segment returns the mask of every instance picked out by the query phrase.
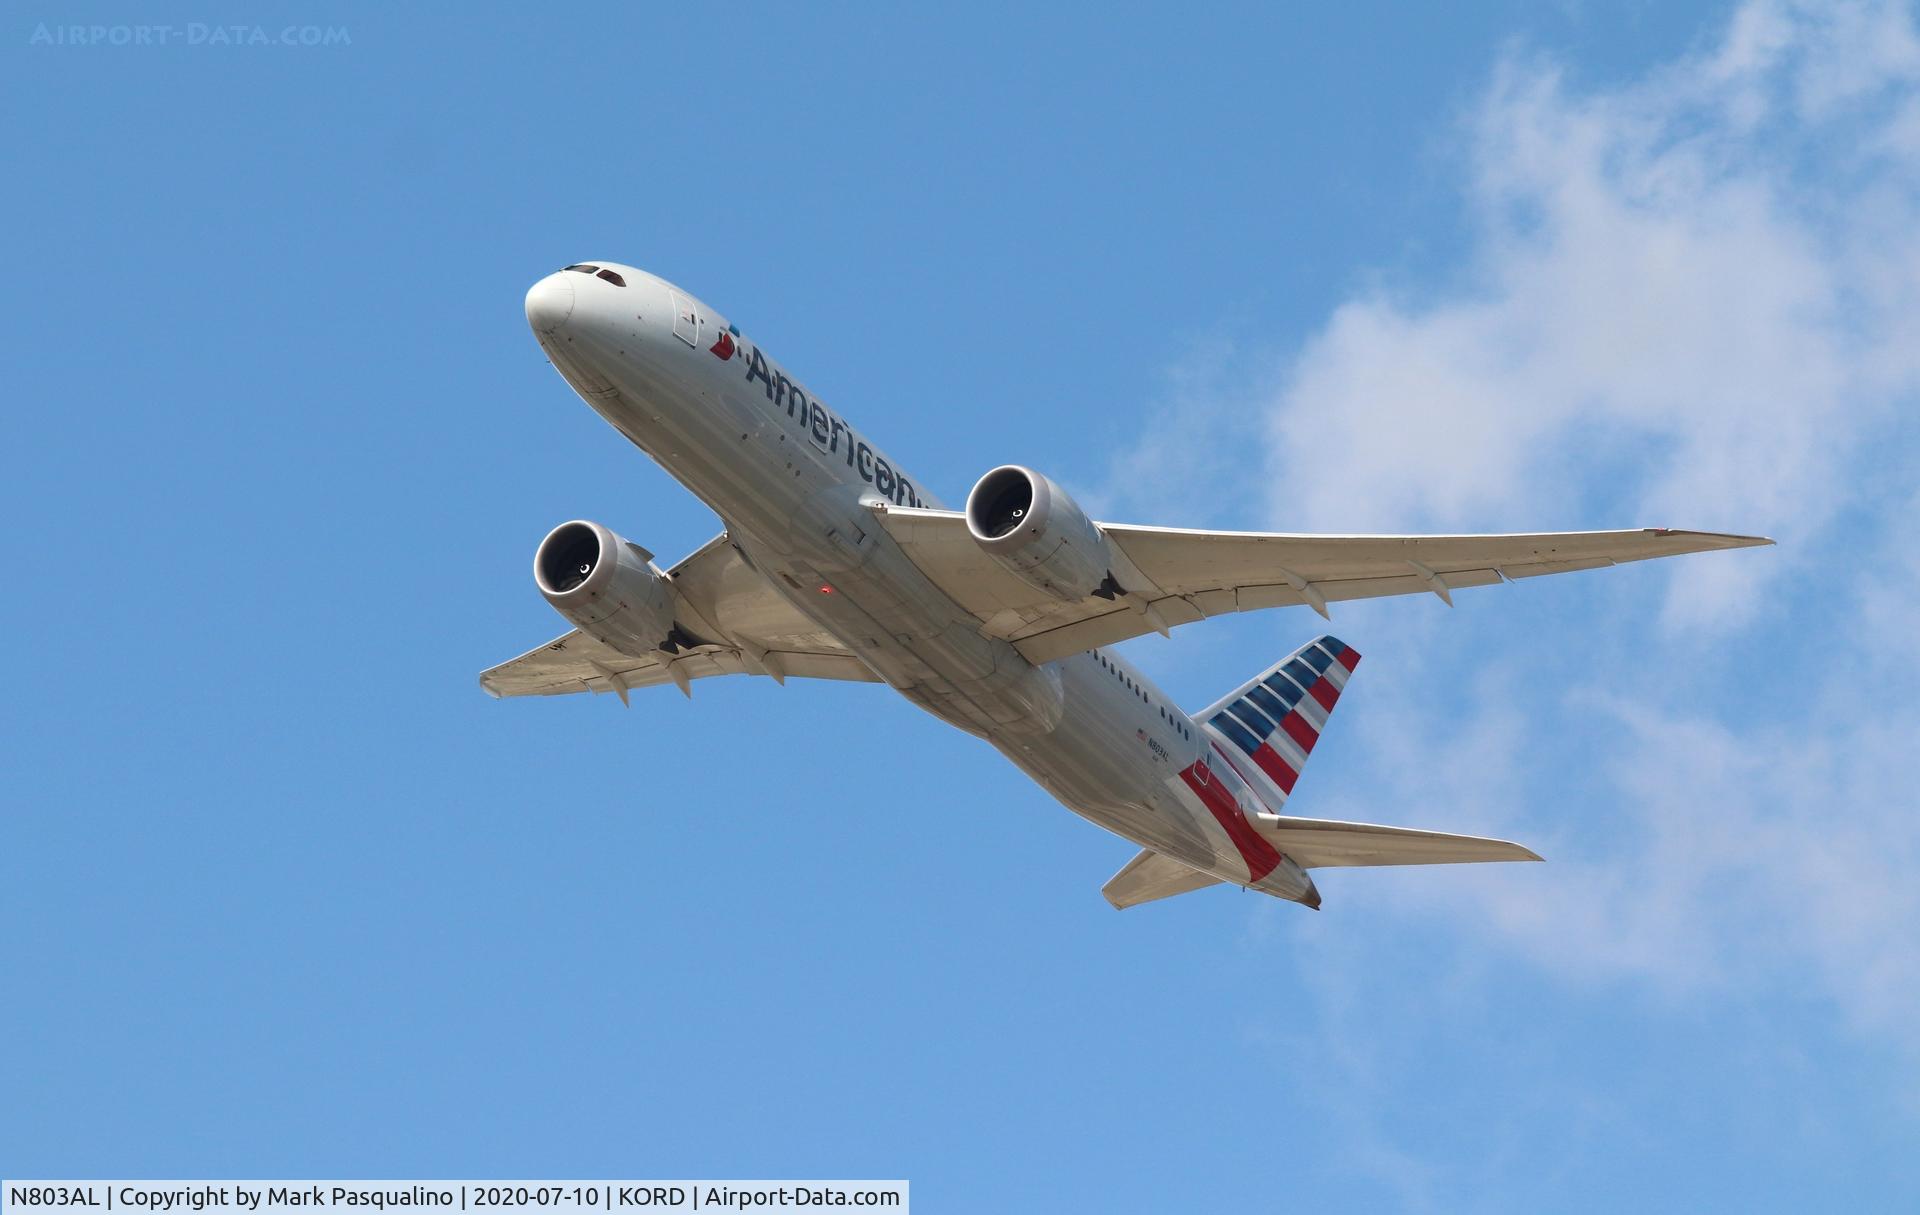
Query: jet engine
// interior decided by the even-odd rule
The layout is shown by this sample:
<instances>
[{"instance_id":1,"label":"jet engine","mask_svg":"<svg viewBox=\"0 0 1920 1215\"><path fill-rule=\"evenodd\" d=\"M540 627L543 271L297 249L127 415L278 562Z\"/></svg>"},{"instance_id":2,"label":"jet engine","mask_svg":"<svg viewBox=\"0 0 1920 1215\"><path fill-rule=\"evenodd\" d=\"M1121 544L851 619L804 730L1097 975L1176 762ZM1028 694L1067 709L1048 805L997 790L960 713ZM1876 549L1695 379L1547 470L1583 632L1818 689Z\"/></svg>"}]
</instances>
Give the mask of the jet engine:
<instances>
[{"instance_id":1,"label":"jet engine","mask_svg":"<svg viewBox=\"0 0 1920 1215\"><path fill-rule=\"evenodd\" d=\"M651 555L599 524L576 519L553 529L540 544L533 563L537 586L547 601L576 627L617 650L638 658L664 650L670 653L689 641L675 625L675 592L651 563Z\"/></svg>"},{"instance_id":2,"label":"jet engine","mask_svg":"<svg viewBox=\"0 0 1920 1215\"><path fill-rule=\"evenodd\" d=\"M1077 601L1093 594L1111 598L1119 591L1112 580L1109 543L1099 528L1064 490L1042 474L1022 466L1006 465L988 472L974 487L966 500L965 515L970 534L983 550L1029 584L1064 601Z\"/></svg>"}]
</instances>

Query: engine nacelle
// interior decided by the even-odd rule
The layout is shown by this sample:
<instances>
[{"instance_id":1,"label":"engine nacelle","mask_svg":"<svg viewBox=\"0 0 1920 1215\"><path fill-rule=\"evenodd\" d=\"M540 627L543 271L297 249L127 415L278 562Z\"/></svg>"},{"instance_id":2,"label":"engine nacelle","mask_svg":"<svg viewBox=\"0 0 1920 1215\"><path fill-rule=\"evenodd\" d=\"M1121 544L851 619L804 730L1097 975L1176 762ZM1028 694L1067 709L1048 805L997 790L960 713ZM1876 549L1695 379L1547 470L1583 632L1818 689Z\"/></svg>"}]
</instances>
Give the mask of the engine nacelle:
<instances>
[{"instance_id":1,"label":"engine nacelle","mask_svg":"<svg viewBox=\"0 0 1920 1215\"><path fill-rule=\"evenodd\" d=\"M981 548L1026 582L1064 601L1077 601L1095 593L1111 597L1116 591L1111 575L1111 555L1106 537L1062 488L1043 475L1022 466L1006 465L988 472L971 490L964 509L969 531Z\"/></svg>"},{"instance_id":2,"label":"engine nacelle","mask_svg":"<svg viewBox=\"0 0 1920 1215\"><path fill-rule=\"evenodd\" d=\"M552 530L540 544L533 563L537 586L547 601L576 627L621 652L640 658L661 650L674 651L683 640L675 626L675 592L651 564L649 555L600 524L576 519Z\"/></svg>"}]
</instances>

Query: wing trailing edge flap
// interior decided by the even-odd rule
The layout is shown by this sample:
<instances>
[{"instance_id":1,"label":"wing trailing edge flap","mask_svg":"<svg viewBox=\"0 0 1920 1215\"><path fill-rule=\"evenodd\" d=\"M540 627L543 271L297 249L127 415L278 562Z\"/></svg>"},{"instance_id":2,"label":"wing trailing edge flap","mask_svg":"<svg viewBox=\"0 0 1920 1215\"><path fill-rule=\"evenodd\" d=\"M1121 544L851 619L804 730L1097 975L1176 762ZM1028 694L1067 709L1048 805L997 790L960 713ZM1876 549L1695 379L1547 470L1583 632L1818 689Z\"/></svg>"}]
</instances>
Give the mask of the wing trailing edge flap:
<instances>
[{"instance_id":1,"label":"wing trailing edge flap","mask_svg":"<svg viewBox=\"0 0 1920 1215\"><path fill-rule=\"evenodd\" d=\"M1219 884L1221 880L1153 850L1145 848L1103 886L1102 893L1113 907L1122 909Z\"/></svg>"},{"instance_id":2,"label":"wing trailing edge flap","mask_svg":"<svg viewBox=\"0 0 1920 1215\"><path fill-rule=\"evenodd\" d=\"M1541 860L1540 856L1520 844L1497 839L1381 825L1261 814L1256 821L1262 836L1303 868L1357 867Z\"/></svg>"},{"instance_id":3,"label":"wing trailing edge flap","mask_svg":"<svg viewBox=\"0 0 1920 1215\"><path fill-rule=\"evenodd\" d=\"M625 702L630 691L672 683L690 697L689 681L730 674L769 675L781 682L790 677L877 683L878 677L855 656L845 653L738 649L708 644L677 655L658 654L642 658L624 653L576 629L525 654L481 673L480 686L495 698L614 692Z\"/></svg>"}]
</instances>

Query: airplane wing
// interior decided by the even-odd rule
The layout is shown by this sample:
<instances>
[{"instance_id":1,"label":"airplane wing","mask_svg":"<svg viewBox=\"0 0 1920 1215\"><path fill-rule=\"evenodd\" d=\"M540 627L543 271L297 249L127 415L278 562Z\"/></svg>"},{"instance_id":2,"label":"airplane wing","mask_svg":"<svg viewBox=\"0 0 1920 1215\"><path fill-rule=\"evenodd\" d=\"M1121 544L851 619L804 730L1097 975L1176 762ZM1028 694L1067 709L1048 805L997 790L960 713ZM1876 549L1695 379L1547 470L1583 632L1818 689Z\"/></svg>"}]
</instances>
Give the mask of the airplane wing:
<instances>
[{"instance_id":1,"label":"airplane wing","mask_svg":"<svg viewBox=\"0 0 1920 1215\"><path fill-rule=\"evenodd\" d=\"M625 701L628 690L671 683L686 691L690 680L728 674L767 674L783 682L787 676L871 682L879 680L865 664L780 595L745 561L723 533L665 573L690 617L682 622L703 644L683 649L669 661L625 654L576 629L480 675L481 687L495 697L615 692Z\"/></svg>"},{"instance_id":2,"label":"airplane wing","mask_svg":"<svg viewBox=\"0 0 1920 1215\"><path fill-rule=\"evenodd\" d=\"M1101 523L1114 556L1113 578L1127 595L1062 602L1026 583L977 546L961 512L880 505L875 508L883 526L925 574L983 623L983 633L1004 638L1035 664L1214 615L1288 605L1309 605L1330 619L1329 603L1393 595L1434 593L1450 604L1455 589L1693 552L1771 544L1767 538L1669 529L1493 535L1324 535L1207 531Z\"/></svg>"}]
</instances>

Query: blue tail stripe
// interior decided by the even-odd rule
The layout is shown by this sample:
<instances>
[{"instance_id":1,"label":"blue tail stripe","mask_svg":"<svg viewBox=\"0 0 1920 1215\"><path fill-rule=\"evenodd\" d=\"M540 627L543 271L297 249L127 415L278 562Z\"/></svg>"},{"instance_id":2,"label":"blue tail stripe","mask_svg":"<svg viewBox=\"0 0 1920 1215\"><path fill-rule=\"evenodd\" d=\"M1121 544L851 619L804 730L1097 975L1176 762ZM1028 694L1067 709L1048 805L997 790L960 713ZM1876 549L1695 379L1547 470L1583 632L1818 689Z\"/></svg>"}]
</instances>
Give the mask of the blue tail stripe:
<instances>
[{"instance_id":1,"label":"blue tail stripe","mask_svg":"<svg viewBox=\"0 0 1920 1215\"><path fill-rule=\"evenodd\" d=\"M1255 683L1247 692L1247 698L1275 720L1285 717L1291 706L1282 702L1262 684Z\"/></svg>"},{"instance_id":2,"label":"blue tail stripe","mask_svg":"<svg viewBox=\"0 0 1920 1215\"><path fill-rule=\"evenodd\" d=\"M1317 679L1320 674L1297 657L1285 664L1282 670L1304 688L1310 687Z\"/></svg>"},{"instance_id":3,"label":"blue tail stripe","mask_svg":"<svg viewBox=\"0 0 1920 1215\"><path fill-rule=\"evenodd\" d=\"M1277 727L1275 723L1269 721L1243 699L1232 703L1226 709L1262 739L1272 734Z\"/></svg>"},{"instance_id":4,"label":"blue tail stripe","mask_svg":"<svg viewBox=\"0 0 1920 1215\"><path fill-rule=\"evenodd\" d=\"M1308 648L1301 653L1300 657L1317 672L1324 672L1333 660L1331 654L1315 646Z\"/></svg>"},{"instance_id":5,"label":"blue tail stripe","mask_svg":"<svg viewBox=\"0 0 1920 1215\"><path fill-rule=\"evenodd\" d=\"M1285 706L1290 709L1304 693L1300 687L1289 680L1281 673L1277 671L1267 677L1263 682Z\"/></svg>"},{"instance_id":6,"label":"blue tail stripe","mask_svg":"<svg viewBox=\"0 0 1920 1215\"><path fill-rule=\"evenodd\" d=\"M1226 713L1222 712L1217 714L1209 721L1212 726L1239 746L1251 756L1261 746L1260 741L1247 732L1241 724Z\"/></svg>"}]
</instances>

